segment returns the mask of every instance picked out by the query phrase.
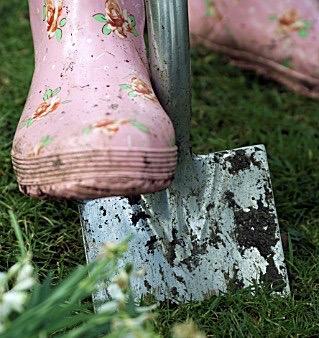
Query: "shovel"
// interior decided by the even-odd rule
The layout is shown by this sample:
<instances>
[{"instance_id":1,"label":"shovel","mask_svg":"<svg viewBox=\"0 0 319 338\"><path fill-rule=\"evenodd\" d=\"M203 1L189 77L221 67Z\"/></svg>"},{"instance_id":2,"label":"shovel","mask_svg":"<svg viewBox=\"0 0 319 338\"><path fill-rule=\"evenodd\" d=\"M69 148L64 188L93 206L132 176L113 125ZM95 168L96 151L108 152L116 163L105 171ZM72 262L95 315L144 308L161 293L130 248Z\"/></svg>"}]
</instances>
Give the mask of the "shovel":
<instances>
[{"instance_id":1,"label":"shovel","mask_svg":"<svg viewBox=\"0 0 319 338\"><path fill-rule=\"evenodd\" d=\"M191 83L187 0L146 0L150 66L154 90L162 105L174 123L179 151L179 158L175 179L169 189L157 193L126 198L118 197L86 201L80 205L80 210L87 261L94 260L105 243L122 241L132 235L128 251L121 261L121 267L133 262L136 270L141 272L132 279L132 286L136 299L151 297L156 300L177 303L201 300L209 296L240 288L262 285L270 286L275 293L289 294L289 287L266 153L264 146L259 145L204 155L192 155L190 142L191 100ZM107 290L101 289L93 296L96 302L107 300Z\"/></svg>"}]
</instances>

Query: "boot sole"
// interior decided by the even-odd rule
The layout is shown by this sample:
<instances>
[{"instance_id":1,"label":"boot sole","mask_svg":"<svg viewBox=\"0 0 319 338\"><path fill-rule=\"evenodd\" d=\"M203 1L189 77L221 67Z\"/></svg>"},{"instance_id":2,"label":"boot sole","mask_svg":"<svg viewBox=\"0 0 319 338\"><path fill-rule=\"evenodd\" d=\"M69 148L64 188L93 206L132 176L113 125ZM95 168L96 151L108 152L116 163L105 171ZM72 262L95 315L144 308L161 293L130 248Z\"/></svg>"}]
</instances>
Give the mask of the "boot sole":
<instances>
[{"instance_id":1,"label":"boot sole","mask_svg":"<svg viewBox=\"0 0 319 338\"><path fill-rule=\"evenodd\" d=\"M52 197L85 200L104 197L137 195L159 191L168 187L173 179L177 160L177 148L158 149L160 150L138 148L130 149L116 148L73 153L69 153L32 158L24 158L12 155L12 161L19 185L20 190L27 195L34 197Z\"/></svg>"},{"instance_id":2,"label":"boot sole","mask_svg":"<svg viewBox=\"0 0 319 338\"><path fill-rule=\"evenodd\" d=\"M319 98L319 79L288 68L274 61L250 52L234 49L224 45L214 43L208 40L204 37L192 34L192 39L195 44L199 43L216 52L227 55L231 59L231 63L243 69L256 71L256 73L272 79L284 85L293 91L312 98Z\"/></svg>"}]
</instances>

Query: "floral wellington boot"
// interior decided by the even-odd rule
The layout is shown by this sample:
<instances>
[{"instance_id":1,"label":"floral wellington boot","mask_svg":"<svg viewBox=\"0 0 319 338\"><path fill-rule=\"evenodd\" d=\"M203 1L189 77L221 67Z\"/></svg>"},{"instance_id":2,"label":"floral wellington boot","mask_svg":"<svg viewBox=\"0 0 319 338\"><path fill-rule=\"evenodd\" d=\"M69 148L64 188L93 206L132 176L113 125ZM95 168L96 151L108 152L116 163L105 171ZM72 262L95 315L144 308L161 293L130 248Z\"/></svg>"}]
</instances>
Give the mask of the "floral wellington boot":
<instances>
[{"instance_id":1,"label":"floral wellington boot","mask_svg":"<svg viewBox=\"0 0 319 338\"><path fill-rule=\"evenodd\" d=\"M254 70L273 79L302 94L312 97L319 97L319 1L315 0L222 0L189 0L190 28L193 45L199 43L215 51L223 53L231 57L234 63L243 68Z\"/></svg>"},{"instance_id":2,"label":"floral wellington boot","mask_svg":"<svg viewBox=\"0 0 319 338\"><path fill-rule=\"evenodd\" d=\"M35 49L35 70L29 95L15 135L12 151L13 164L21 191L29 195L39 197L51 196L63 198L88 199L111 196L123 196L160 191L170 184L175 170L177 153L174 130L170 120L159 103L151 87L150 78L143 37L145 14L142 0L102 0L88 1L66 0L30 0L29 6Z\"/></svg>"}]
</instances>

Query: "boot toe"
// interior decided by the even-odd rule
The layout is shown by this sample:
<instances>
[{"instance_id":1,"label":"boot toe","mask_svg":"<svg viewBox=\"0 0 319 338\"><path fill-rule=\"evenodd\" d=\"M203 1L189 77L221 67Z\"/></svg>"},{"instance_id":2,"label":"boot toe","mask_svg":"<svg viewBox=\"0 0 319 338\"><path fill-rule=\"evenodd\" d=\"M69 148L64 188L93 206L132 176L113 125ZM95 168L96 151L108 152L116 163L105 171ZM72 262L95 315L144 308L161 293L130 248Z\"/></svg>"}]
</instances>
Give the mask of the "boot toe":
<instances>
[{"instance_id":1,"label":"boot toe","mask_svg":"<svg viewBox=\"0 0 319 338\"><path fill-rule=\"evenodd\" d=\"M174 131L170 120L164 115L158 115L161 109L159 105L143 122L134 117L126 118L122 117L117 119L93 117L90 122L79 124L76 118L62 134L58 114L55 122L51 121L52 129L42 136L45 125L40 126L37 132L31 128L22 128L16 135L12 152L13 165L21 191L26 194L35 197L50 197L82 199L117 196L124 196L155 192L166 188L172 182L177 160L177 150L175 146ZM132 111L133 107L128 107L128 111Z\"/></svg>"}]
</instances>

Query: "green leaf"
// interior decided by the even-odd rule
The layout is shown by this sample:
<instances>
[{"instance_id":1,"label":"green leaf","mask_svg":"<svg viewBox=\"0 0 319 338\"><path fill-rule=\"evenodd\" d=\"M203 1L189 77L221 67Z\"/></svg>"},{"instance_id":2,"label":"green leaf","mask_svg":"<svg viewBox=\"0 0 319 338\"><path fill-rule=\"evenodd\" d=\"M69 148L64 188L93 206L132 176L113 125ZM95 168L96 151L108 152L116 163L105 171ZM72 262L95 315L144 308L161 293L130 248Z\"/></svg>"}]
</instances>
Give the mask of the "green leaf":
<instances>
[{"instance_id":1,"label":"green leaf","mask_svg":"<svg viewBox=\"0 0 319 338\"><path fill-rule=\"evenodd\" d=\"M20 129L26 127L30 127L33 123L34 122L33 118L29 118L25 120L20 123L19 128Z\"/></svg>"},{"instance_id":2,"label":"green leaf","mask_svg":"<svg viewBox=\"0 0 319 338\"><path fill-rule=\"evenodd\" d=\"M136 27L136 20L134 15L130 15L128 18L130 23L130 25L132 28Z\"/></svg>"},{"instance_id":3,"label":"green leaf","mask_svg":"<svg viewBox=\"0 0 319 338\"><path fill-rule=\"evenodd\" d=\"M46 8L46 4L44 4L43 7L42 12L42 16L44 22L46 19L46 10L47 12Z\"/></svg>"},{"instance_id":4,"label":"green leaf","mask_svg":"<svg viewBox=\"0 0 319 338\"><path fill-rule=\"evenodd\" d=\"M110 35L112 31L112 30L107 24L103 26L102 31L104 35Z\"/></svg>"},{"instance_id":5,"label":"green leaf","mask_svg":"<svg viewBox=\"0 0 319 338\"><path fill-rule=\"evenodd\" d=\"M300 29L298 33L301 38L307 38L309 34L309 30L308 30L304 28L302 29Z\"/></svg>"},{"instance_id":6,"label":"green leaf","mask_svg":"<svg viewBox=\"0 0 319 338\"><path fill-rule=\"evenodd\" d=\"M270 15L269 18L270 21L275 21L279 18L275 15Z\"/></svg>"},{"instance_id":7,"label":"green leaf","mask_svg":"<svg viewBox=\"0 0 319 338\"><path fill-rule=\"evenodd\" d=\"M136 92L134 91L132 91L128 93L129 97L133 98L138 96Z\"/></svg>"},{"instance_id":8,"label":"green leaf","mask_svg":"<svg viewBox=\"0 0 319 338\"><path fill-rule=\"evenodd\" d=\"M85 135L89 135L92 131L92 127L90 126L88 127L83 128L82 133Z\"/></svg>"},{"instance_id":9,"label":"green leaf","mask_svg":"<svg viewBox=\"0 0 319 338\"><path fill-rule=\"evenodd\" d=\"M44 280L41 284L36 284L31 295L30 300L27 305L25 310L31 309L36 306L40 304L46 300L51 292L52 292L51 283L52 285L52 273L50 273Z\"/></svg>"},{"instance_id":10,"label":"green leaf","mask_svg":"<svg viewBox=\"0 0 319 338\"><path fill-rule=\"evenodd\" d=\"M147 127L142 123L138 121L134 120L132 120L131 123L132 126L145 133L149 133L149 131L148 127Z\"/></svg>"},{"instance_id":11,"label":"green leaf","mask_svg":"<svg viewBox=\"0 0 319 338\"><path fill-rule=\"evenodd\" d=\"M61 19L61 20L59 24L59 27L63 27L66 25L67 21L67 20L68 19L65 18Z\"/></svg>"},{"instance_id":12,"label":"green leaf","mask_svg":"<svg viewBox=\"0 0 319 338\"><path fill-rule=\"evenodd\" d=\"M129 84L120 84L120 88L123 90L128 91L132 90L132 86Z\"/></svg>"},{"instance_id":13,"label":"green leaf","mask_svg":"<svg viewBox=\"0 0 319 338\"><path fill-rule=\"evenodd\" d=\"M307 29L311 29L312 27L312 22L308 20L304 20L303 23L304 21L304 27Z\"/></svg>"},{"instance_id":14,"label":"green leaf","mask_svg":"<svg viewBox=\"0 0 319 338\"><path fill-rule=\"evenodd\" d=\"M139 35L139 34L135 27L133 27L132 30L132 34L136 37L140 36Z\"/></svg>"},{"instance_id":15,"label":"green leaf","mask_svg":"<svg viewBox=\"0 0 319 338\"><path fill-rule=\"evenodd\" d=\"M93 17L96 21L106 23L107 21L107 20L104 14L100 13L96 13L98 14L93 15Z\"/></svg>"},{"instance_id":16,"label":"green leaf","mask_svg":"<svg viewBox=\"0 0 319 338\"><path fill-rule=\"evenodd\" d=\"M290 58L286 58L282 61L282 65L288 68L292 68L292 59Z\"/></svg>"},{"instance_id":17,"label":"green leaf","mask_svg":"<svg viewBox=\"0 0 319 338\"><path fill-rule=\"evenodd\" d=\"M211 17L215 16L215 13L214 4L212 0L205 0L206 14L204 15L208 16L212 16Z\"/></svg>"},{"instance_id":18,"label":"green leaf","mask_svg":"<svg viewBox=\"0 0 319 338\"><path fill-rule=\"evenodd\" d=\"M56 96L59 92L60 94L61 88L61 87L56 88L52 93L52 96Z\"/></svg>"},{"instance_id":19,"label":"green leaf","mask_svg":"<svg viewBox=\"0 0 319 338\"><path fill-rule=\"evenodd\" d=\"M62 37L62 31L59 27L56 31L55 36L57 40L57 41L61 41Z\"/></svg>"},{"instance_id":20,"label":"green leaf","mask_svg":"<svg viewBox=\"0 0 319 338\"><path fill-rule=\"evenodd\" d=\"M26 127L30 127L33 123L34 122L33 118L30 118L25 121L25 125Z\"/></svg>"},{"instance_id":21,"label":"green leaf","mask_svg":"<svg viewBox=\"0 0 319 338\"><path fill-rule=\"evenodd\" d=\"M11 223L11 225L14 230L16 237L18 241L21 257L22 258L24 258L25 257L27 252L24 242L21 229L19 225L16 217L12 210L8 210Z\"/></svg>"},{"instance_id":22,"label":"green leaf","mask_svg":"<svg viewBox=\"0 0 319 338\"><path fill-rule=\"evenodd\" d=\"M304 27L299 30L298 32L299 36L303 38L307 38L309 34L312 27L312 23L310 21L306 20L304 20L303 23L304 23Z\"/></svg>"},{"instance_id":23,"label":"green leaf","mask_svg":"<svg viewBox=\"0 0 319 338\"><path fill-rule=\"evenodd\" d=\"M131 14L128 18L130 25L132 34L136 37L140 35L139 34L137 30L136 29L136 20L134 16L132 15Z\"/></svg>"},{"instance_id":24,"label":"green leaf","mask_svg":"<svg viewBox=\"0 0 319 338\"><path fill-rule=\"evenodd\" d=\"M47 146L51 144L53 142L54 138L49 135L45 136L40 140L41 145L43 146Z\"/></svg>"},{"instance_id":25,"label":"green leaf","mask_svg":"<svg viewBox=\"0 0 319 338\"><path fill-rule=\"evenodd\" d=\"M53 90L51 89L47 89L44 94L43 99L45 101L49 99L53 96Z\"/></svg>"}]
</instances>

